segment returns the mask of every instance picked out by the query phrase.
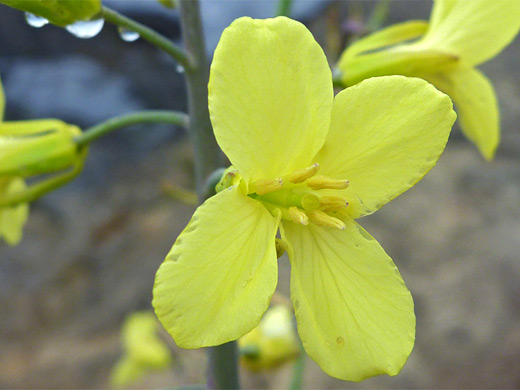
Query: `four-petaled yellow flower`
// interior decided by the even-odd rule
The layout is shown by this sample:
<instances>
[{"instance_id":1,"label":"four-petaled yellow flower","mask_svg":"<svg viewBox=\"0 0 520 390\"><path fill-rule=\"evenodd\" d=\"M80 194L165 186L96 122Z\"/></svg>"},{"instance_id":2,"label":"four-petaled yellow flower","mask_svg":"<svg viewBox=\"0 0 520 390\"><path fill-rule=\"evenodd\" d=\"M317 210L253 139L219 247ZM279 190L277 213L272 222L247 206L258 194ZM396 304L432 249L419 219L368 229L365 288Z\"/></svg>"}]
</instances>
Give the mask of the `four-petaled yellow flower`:
<instances>
[{"instance_id":1,"label":"four-petaled yellow flower","mask_svg":"<svg viewBox=\"0 0 520 390\"><path fill-rule=\"evenodd\" d=\"M429 24L423 21L412 21L388 27L356 42L343 53L337 65L342 74L341 79L345 86L353 85L369 77L388 75L402 75L422 78L430 82L453 99L459 116L461 129L468 139L472 141L486 159L491 160L499 143L500 136L499 109L493 86L486 76L474 68L495 56L514 39L520 28L520 0L435 0ZM417 42L408 41L421 37Z\"/></svg>"},{"instance_id":2,"label":"four-petaled yellow flower","mask_svg":"<svg viewBox=\"0 0 520 390\"><path fill-rule=\"evenodd\" d=\"M222 180L230 184L198 208L189 224L180 235L156 275L153 304L158 317L180 347L194 348L218 345L241 337L256 326L267 309L278 280L275 241L278 230L285 244L291 264L291 298L295 309L298 331L306 351L329 375L344 379L358 381L373 375L398 373L412 350L415 336L415 319L412 298L392 260L375 240L354 219L370 214L415 184L433 167L444 148L455 117L450 99L423 80L396 76L371 79L341 92L334 99L331 72L324 53L311 34L301 23L282 17L268 20L237 19L223 32L211 66L209 89L209 110L216 138L237 172L227 172L240 180Z\"/></svg>"}]
</instances>

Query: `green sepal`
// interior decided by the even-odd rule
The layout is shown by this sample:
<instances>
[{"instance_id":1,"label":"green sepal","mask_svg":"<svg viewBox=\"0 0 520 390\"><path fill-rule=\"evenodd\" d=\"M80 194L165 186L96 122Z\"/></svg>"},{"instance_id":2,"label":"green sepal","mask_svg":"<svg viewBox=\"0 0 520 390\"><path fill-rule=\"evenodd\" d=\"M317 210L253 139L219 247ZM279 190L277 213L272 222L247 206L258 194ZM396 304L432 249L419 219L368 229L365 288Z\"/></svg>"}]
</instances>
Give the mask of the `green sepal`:
<instances>
[{"instance_id":1,"label":"green sepal","mask_svg":"<svg viewBox=\"0 0 520 390\"><path fill-rule=\"evenodd\" d=\"M372 77L395 75L401 75L411 77L417 77L418 74L426 74L431 71L436 72L449 69L458 63L459 58L452 54L432 49L412 50L412 45L408 46L402 46L366 54L361 54L339 64L339 68L342 74L341 79L346 86L354 85L365 79Z\"/></svg>"},{"instance_id":2,"label":"green sepal","mask_svg":"<svg viewBox=\"0 0 520 390\"><path fill-rule=\"evenodd\" d=\"M101 13L102 7L100 0L0 0L0 2L11 7L45 18L51 23L61 27L65 27L78 21L86 21L92 19L97 15Z\"/></svg>"},{"instance_id":3,"label":"green sepal","mask_svg":"<svg viewBox=\"0 0 520 390\"><path fill-rule=\"evenodd\" d=\"M358 54L380 49L414 39L418 38L425 34L428 29L428 22L420 20L413 20L388 27L358 40L349 46L343 53L339 61L339 68L343 62L344 62Z\"/></svg>"}]
</instances>

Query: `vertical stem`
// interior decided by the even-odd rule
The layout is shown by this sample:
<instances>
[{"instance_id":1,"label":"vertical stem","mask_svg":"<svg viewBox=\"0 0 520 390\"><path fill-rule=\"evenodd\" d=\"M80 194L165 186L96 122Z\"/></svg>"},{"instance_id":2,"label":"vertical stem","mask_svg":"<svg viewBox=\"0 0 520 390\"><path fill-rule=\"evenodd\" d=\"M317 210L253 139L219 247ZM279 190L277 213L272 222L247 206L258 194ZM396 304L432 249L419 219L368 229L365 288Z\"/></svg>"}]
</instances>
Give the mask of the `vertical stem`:
<instances>
[{"instance_id":1,"label":"vertical stem","mask_svg":"<svg viewBox=\"0 0 520 390\"><path fill-rule=\"evenodd\" d=\"M209 349L209 364L208 387L211 389L240 389L237 363L238 359L238 350L236 340L225 344L213 347Z\"/></svg>"},{"instance_id":2,"label":"vertical stem","mask_svg":"<svg viewBox=\"0 0 520 390\"><path fill-rule=\"evenodd\" d=\"M189 134L194 148L195 164L195 175L197 194L201 203L206 195L205 183L206 179L221 163L221 157L220 150L214 137L208 111L208 91L207 86L209 78L209 69L205 51L205 47L198 0L179 0L179 6L182 32L185 48L190 58L191 66L185 69L187 81L189 114L190 118L189 127ZM209 352L208 383L209 387L215 389L239 389L239 382L237 360L237 342L231 342L211 348Z\"/></svg>"},{"instance_id":3,"label":"vertical stem","mask_svg":"<svg viewBox=\"0 0 520 390\"><path fill-rule=\"evenodd\" d=\"M194 150L195 164L195 177L197 194L201 203L203 199L205 179L221 164L221 154L213 133L208 110L208 92L209 68L207 60L198 0L180 0L179 5L182 32L185 48L190 58L191 66L184 69L187 80L188 103L190 120L189 133Z\"/></svg>"},{"instance_id":4,"label":"vertical stem","mask_svg":"<svg viewBox=\"0 0 520 390\"><path fill-rule=\"evenodd\" d=\"M283 16L290 17L291 10L292 4L292 0L279 0L277 10L277 16Z\"/></svg>"}]
</instances>

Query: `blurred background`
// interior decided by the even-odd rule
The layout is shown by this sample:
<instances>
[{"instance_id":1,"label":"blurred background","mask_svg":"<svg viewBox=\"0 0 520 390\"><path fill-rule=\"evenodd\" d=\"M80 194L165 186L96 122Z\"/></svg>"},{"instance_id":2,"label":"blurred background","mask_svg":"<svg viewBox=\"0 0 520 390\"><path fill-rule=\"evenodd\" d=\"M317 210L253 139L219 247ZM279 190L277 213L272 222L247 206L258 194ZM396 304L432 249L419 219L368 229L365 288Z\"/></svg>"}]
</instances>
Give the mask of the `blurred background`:
<instances>
[{"instance_id":1,"label":"blurred background","mask_svg":"<svg viewBox=\"0 0 520 390\"><path fill-rule=\"evenodd\" d=\"M136 310L149 309L155 272L195 208L166 196L162 188L165 181L193 190L191 150L184 130L167 126L153 125L128 128L93 143L84 173L72 183L32 204L22 243L14 249L0 243L0 388L108 388L110 369L121 355L120 328L126 315ZM361 383L343 382L327 376L308 357L305 363L304 388L520 388L520 127L520 41L519 37L497 57L479 68L494 82L501 108L502 140L494 161L487 164L456 126L439 164L418 185L373 215L359 221L381 244L396 263L415 300L417 320L417 345L400 375L376 377ZM123 42L114 26L108 24L97 37L83 41L52 25L37 30L28 26L22 13L0 5L0 72L6 95L6 120L56 117L86 128L116 115L142 109L186 109L183 73L170 58L143 41ZM293 17L307 24L334 64L347 38L373 28L412 19L428 19L432 1L392 1L382 6L380 1L351 1L295 0ZM274 14L276 1L201 1L210 56L223 29L238 16L268 17ZM174 355L173 369L144 376L134 387L156 388L205 383L206 352L202 350L184 351L167 338ZM181 40L177 13L149 0L104 2L176 40ZM293 368L290 364L274 372L254 374L242 369L242 383L249 388L287 388ZM289 295L289 264L285 256L280 259L279 293Z\"/></svg>"}]
</instances>

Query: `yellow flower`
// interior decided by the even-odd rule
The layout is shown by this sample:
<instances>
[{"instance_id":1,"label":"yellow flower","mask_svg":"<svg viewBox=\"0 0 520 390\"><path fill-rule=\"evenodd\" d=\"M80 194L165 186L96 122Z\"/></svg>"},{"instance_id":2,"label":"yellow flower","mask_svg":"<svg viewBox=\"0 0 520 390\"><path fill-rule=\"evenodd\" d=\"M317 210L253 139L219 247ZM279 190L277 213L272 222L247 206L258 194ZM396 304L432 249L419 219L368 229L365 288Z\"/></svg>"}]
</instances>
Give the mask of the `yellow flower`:
<instances>
[{"instance_id":1,"label":"yellow flower","mask_svg":"<svg viewBox=\"0 0 520 390\"><path fill-rule=\"evenodd\" d=\"M299 335L308 354L331 376L356 381L378 374L397 375L410 353L414 343L415 323L412 298L393 262L377 242L354 219L371 213L415 184L434 166L445 145L455 117L450 99L423 80L397 76L371 79L341 92L334 98L330 68L321 48L302 24L284 17L264 20L237 19L223 32L211 66L209 88L209 110L217 141L235 168L230 185L201 205L175 243L156 275L153 304L159 319L181 348L196 348L217 345L237 339L253 329L267 309L277 283L277 257L275 239L279 229L291 263L291 297L295 310Z\"/></svg>"},{"instance_id":2,"label":"yellow flower","mask_svg":"<svg viewBox=\"0 0 520 390\"><path fill-rule=\"evenodd\" d=\"M298 357L300 350L299 343L296 337L291 310L287 307L283 305L276 305L267 310L259 325L238 340L241 353L241 362L251 370L255 371L266 370L276 368L285 363Z\"/></svg>"},{"instance_id":3,"label":"yellow flower","mask_svg":"<svg viewBox=\"0 0 520 390\"><path fill-rule=\"evenodd\" d=\"M453 99L458 112L460 126L466 137L476 145L481 153L487 160L491 160L499 143L500 135L499 110L497 100L493 86L486 76L474 67L494 57L515 38L520 28L520 0L435 0L429 24L421 21L412 21L392 26L375 33L355 43L343 53L337 65L342 74L341 81L346 86L353 85L369 77L395 74L422 78L430 82ZM418 41L410 43L408 41L420 37Z\"/></svg>"}]
</instances>

